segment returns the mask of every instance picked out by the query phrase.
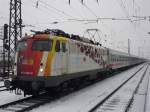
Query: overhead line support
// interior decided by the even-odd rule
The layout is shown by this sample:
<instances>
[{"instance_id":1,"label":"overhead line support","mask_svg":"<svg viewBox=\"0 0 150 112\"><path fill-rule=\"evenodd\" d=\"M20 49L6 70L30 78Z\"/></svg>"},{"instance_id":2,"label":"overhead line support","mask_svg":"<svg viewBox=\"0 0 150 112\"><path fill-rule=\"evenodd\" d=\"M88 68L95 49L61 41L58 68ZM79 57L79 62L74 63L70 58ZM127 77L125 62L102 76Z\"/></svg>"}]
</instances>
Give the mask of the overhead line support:
<instances>
[{"instance_id":1,"label":"overhead line support","mask_svg":"<svg viewBox=\"0 0 150 112\"><path fill-rule=\"evenodd\" d=\"M10 0L10 10L9 25L9 33L8 44L9 48L8 53L8 74L11 68L12 70L14 59L15 53L18 39L21 38L22 34L22 21L21 14L22 16L21 11L21 0Z\"/></svg>"}]
</instances>

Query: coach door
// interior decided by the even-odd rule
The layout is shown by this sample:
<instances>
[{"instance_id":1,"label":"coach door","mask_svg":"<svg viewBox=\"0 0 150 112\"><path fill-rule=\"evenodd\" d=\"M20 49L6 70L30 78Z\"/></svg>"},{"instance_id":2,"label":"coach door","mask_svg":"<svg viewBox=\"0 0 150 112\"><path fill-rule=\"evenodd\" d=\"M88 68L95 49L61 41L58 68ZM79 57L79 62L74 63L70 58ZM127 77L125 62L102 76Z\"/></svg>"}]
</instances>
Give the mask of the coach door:
<instances>
[{"instance_id":1,"label":"coach door","mask_svg":"<svg viewBox=\"0 0 150 112\"><path fill-rule=\"evenodd\" d=\"M67 72L68 66L68 59L67 61L68 55L68 44L64 41L57 40L56 43L56 49L55 47L56 51L56 60L54 61L56 61L55 65L56 63L55 69L57 72L57 74L65 74Z\"/></svg>"}]
</instances>

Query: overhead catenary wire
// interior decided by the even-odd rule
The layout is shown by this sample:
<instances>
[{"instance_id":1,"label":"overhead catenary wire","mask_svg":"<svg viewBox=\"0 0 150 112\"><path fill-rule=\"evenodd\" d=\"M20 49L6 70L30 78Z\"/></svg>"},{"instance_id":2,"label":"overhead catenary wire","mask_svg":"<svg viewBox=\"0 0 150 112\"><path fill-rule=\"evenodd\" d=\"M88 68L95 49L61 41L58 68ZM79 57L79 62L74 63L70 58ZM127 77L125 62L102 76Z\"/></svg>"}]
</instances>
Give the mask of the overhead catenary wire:
<instances>
[{"instance_id":1,"label":"overhead catenary wire","mask_svg":"<svg viewBox=\"0 0 150 112\"><path fill-rule=\"evenodd\" d=\"M46 11L50 14L52 14L52 12L55 13L57 15L62 16L60 17L64 16L64 14L60 13L59 12L55 10L57 12L53 12L55 11L53 10L48 6L46 5L45 7L45 4L40 4L38 7L38 8L36 6L35 4L37 3L32 0L28 1L31 2L32 4L32 7L34 7L38 9L36 10L38 10L45 13L42 14L46 13L44 12ZM32 23L32 28L34 26L35 27L36 25L36 28L38 24L57 24L62 23L73 22L75 21L71 21L68 19L63 19L61 18L61 20L58 20L58 19L54 21L44 22L42 22L38 23L40 22ZM43 8L47 10L44 11ZM51 11L51 12L49 11L50 9ZM38 0L38 1L39 1L40 0ZM27 3L29 4L28 2ZM49 17L48 16L48 18L49 18ZM75 19L75 18L74 17L74 19ZM27 23L26 22L26 24L27 24ZM31 26L31 25L30 24L30 26ZM30 5L31 5L31 4L30 4Z\"/></svg>"},{"instance_id":2,"label":"overhead catenary wire","mask_svg":"<svg viewBox=\"0 0 150 112\"><path fill-rule=\"evenodd\" d=\"M126 18L98 18L99 20L130 20L130 19L126 19ZM42 2L45 5L46 4L46 6L48 6L48 7L45 7L41 5L43 7L48 10L51 6L48 5L48 4L42 1L38 0L37 2L39 2L39 1ZM97 15L88 7L85 4L84 5L90 11L90 13L92 13L93 15L97 17ZM74 20L82 22L81 21L89 21L90 22L91 20L89 20L87 19L87 20L80 20L75 18ZM61 11L61 14L64 14L61 10L56 10L60 12ZM98 20L95 20L96 23ZM39 10L41 9L38 7ZM69 22L71 19L70 20L68 19ZM91 22L91 23L94 23L94 22ZM59 22L57 22L58 24ZM56 8L55 8L56 9ZM49 11L48 11L49 12ZM60 13L59 13L60 14ZM66 14L66 13L65 14ZM72 19L73 20L73 19ZM55 22L56 23L56 22ZM88 23L87 23L88 24Z\"/></svg>"},{"instance_id":3,"label":"overhead catenary wire","mask_svg":"<svg viewBox=\"0 0 150 112\"><path fill-rule=\"evenodd\" d=\"M86 7L86 10L87 8L89 12L96 17L96 20L92 19L94 20L87 20L88 21L94 21L92 22L96 21L94 22L98 23L98 18L97 20L98 16L92 11L94 10L92 10L84 3L81 4L85 7ZM95 32L94 33L92 36L92 37L94 40L95 42L95 37L94 39L96 32L98 34L99 42L101 41L101 38L98 32L100 31L98 29L94 29ZM87 30L87 32L90 36L91 33L89 32L90 30L88 32L88 28ZM85 21L84 19L83 21ZM79 21L80 21L80 20L79 19ZM81 21L82 21L82 20L81 19ZM93 29L92 30L93 32Z\"/></svg>"},{"instance_id":4,"label":"overhead catenary wire","mask_svg":"<svg viewBox=\"0 0 150 112\"><path fill-rule=\"evenodd\" d=\"M29 0L29 2L27 2L28 4L28 6L30 6L34 8L36 8L41 12L43 13L44 12L41 7L46 8L47 10L47 8L41 5L41 6L37 8L35 5L36 2L32 1L34 0ZM39 22L33 23L32 21L32 25L27 25L27 26L36 27L37 27L38 23ZM30 23L26 23L24 20L24 24L28 24ZM49 11L46 12L51 13ZM29 16L33 16L35 15L31 15ZM29 3L30 1L32 4ZM47 18L49 18L48 16ZM24 26L26 27L26 25Z\"/></svg>"},{"instance_id":5,"label":"overhead catenary wire","mask_svg":"<svg viewBox=\"0 0 150 112\"><path fill-rule=\"evenodd\" d=\"M49 22L41 22L39 23L40 22L32 23L32 25L36 26L37 24L59 24L59 23L67 23L67 22L77 22L79 19L73 18L73 19L72 18L71 19L70 18L65 20L55 20L55 21L49 21ZM39 11L41 11L41 12L45 12L42 10L42 8L46 9L47 12L50 14L52 13L49 11L50 8L49 7L45 7L45 6L41 5L38 8ZM32 2L34 4L31 6L36 7L34 6L35 5L35 2L32 1L32 0L29 1ZM59 13L57 12L57 15L59 15L62 16L63 14L62 13ZM72 20L76 20L76 21L72 21ZM41 7L43 7L41 8ZM53 12L53 11L52 12Z\"/></svg>"},{"instance_id":6,"label":"overhead catenary wire","mask_svg":"<svg viewBox=\"0 0 150 112\"><path fill-rule=\"evenodd\" d=\"M85 6L91 14L95 16L96 18L97 19L91 21L95 21L98 25L99 21L101 21L102 24L106 26L106 24L104 24L101 20L108 20L106 19L113 20L118 20L115 18L101 18L96 15L87 5L83 4L83 6ZM119 17L119 20L127 20L125 19L120 19ZM115 33L113 29L110 30L113 31ZM108 29L108 26L107 27ZM104 35L105 35L105 34L104 33ZM98 36L99 36L99 35L98 34Z\"/></svg>"},{"instance_id":7,"label":"overhead catenary wire","mask_svg":"<svg viewBox=\"0 0 150 112\"><path fill-rule=\"evenodd\" d=\"M129 22L130 24L133 28L136 35L137 35L137 32L136 33L134 22L136 22L132 20L131 17L126 9L125 4L125 2L124 4L122 0L116 0L122 9L122 10L126 16L126 17L130 19ZM139 36L137 36L137 37L138 37Z\"/></svg>"},{"instance_id":8,"label":"overhead catenary wire","mask_svg":"<svg viewBox=\"0 0 150 112\"><path fill-rule=\"evenodd\" d=\"M40 3L44 4L50 8L51 8L58 12L63 14L64 15L68 17L75 18L77 18L69 14L68 13L56 8L53 6L43 1L39 0Z\"/></svg>"},{"instance_id":9,"label":"overhead catenary wire","mask_svg":"<svg viewBox=\"0 0 150 112\"><path fill-rule=\"evenodd\" d=\"M36 7L37 9L39 5L39 1L37 1L36 3Z\"/></svg>"},{"instance_id":10,"label":"overhead catenary wire","mask_svg":"<svg viewBox=\"0 0 150 112\"><path fill-rule=\"evenodd\" d=\"M140 27L138 27L139 31L137 33L137 29L136 31L137 27L136 24L133 24L138 21L138 22L142 21L146 21L148 18L150 22L150 16L138 16L137 11L138 11L140 10L136 10L136 12L134 12L136 7L136 1L134 0L131 1L134 3L132 3L134 7L133 10L133 16L130 16L127 11L125 5L126 4L123 4L122 0L117 0L121 2L119 5L121 6L123 11L124 11L124 14L125 12L127 16L133 20L130 20L130 23L134 30L135 35L137 35L137 37L141 37L139 35L143 36L142 35L141 33L143 33L140 31L144 30Z\"/></svg>"},{"instance_id":11,"label":"overhead catenary wire","mask_svg":"<svg viewBox=\"0 0 150 112\"><path fill-rule=\"evenodd\" d=\"M87 10L93 15L97 18L98 18L96 14L94 13L95 12L91 10L86 4L82 2L82 4L85 8L86 7ZM81 1L79 0L78 0L79 2Z\"/></svg>"},{"instance_id":12,"label":"overhead catenary wire","mask_svg":"<svg viewBox=\"0 0 150 112\"><path fill-rule=\"evenodd\" d=\"M50 10L54 13L57 15L60 15L62 18L62 16L74 19L78 19L78 18L73 16L66 12L60 9L56 8L55 7L51 5L46 2L39 0L38 0L35 2L32 0L29 1L32 2L35 6L37 9L43 12L40 7L44 8L44 10L45 8L47 12L51 14L52 13L48 10ZM37 7L37 1L38 3L38 9ZM41 4L42 4L42 5L41 6ZM56 12L54 12L54 11L55 11ZM36 4L36 5L35 5L35 4Z\"/></svg>"},{"instance_id":13,"label":"overhead catenary wire","mask_svg":"<svg viewBox=\"0 0 150 112\"><path fill-rule=\"evenodd\" d=\"M69 6L71 4L71 0L68 0ZM84 4L84 0L80 0L81 3ZM99 0L94 0L98 3L99 3Z\"/></svg>"},{"instance_id":14,"label":"overhead catenary wire","mask_svg":"<svg viewBox=\"0 0 150 112\"><path fill-rule=\"evenodd\" d=\"M86 8L90 13L96 17L95 21L92 21L88 19L87 20L83 19L80 19L80 20L76 18L75 18L71 15L65 12L61 10L54 7L55 6L50 7L52 6L46 2L39 0L38 1L38 9L39 7L39 3L40 3L44 4L40 6L45 7L43 5L47 6L44 8L47 9L48 12L48 9L52 9L58 12L57 13L57 14L67 16L65 17L69 17L74 18L71 20L72 19L68 19L64 22L65 21L58 21L48 22L46 23L55 24L69 22L74 22L72 20L74 19L74 21L83 22L87 21L86 22L86 24L91 23L98 23L98 21L99 21L103 22L100 20L128 20L133 22L134 21L138 21L141 19L135 20L131 20L132 18L128 16L130 18L114 18L116 17L112 18L114 17L110 18L101 18L96 15L94 11L91 10L93 9L91 9L87 6L85 2L80 1L82 0L78 0L85 8L86 6ZM71 0L70 1L71 3ZM96 20L97 19L99 20Z\"/></svg>"},{"instance_id":15,"label":"overhead catenary wire","mask_svg":"<svg viewBox=\"0 0 150 112\"><path fill-rule=\"evenodd\" d=\"M85 14L81 12L83 11L79 9L80 7L77 6L81 4L77 4L78 2L77 1L73 1L71 2L71 0L70 1L71 3L73 3L68 5L68 3L66 6L66 4L62 7L67 8L68 8L68 11L73 12L75 12L73 14L77 16L75 17L79 19L80 18L84 18L83 14ZM78 9L76 8L78 7ZM71 12L71 14L72 14L72 13ZM81 13L82 13L82 14L81 15Z\"/></svg>"},{"instance_id":16,"label":"overhead catenary wire","mask_svg":"<svg viewBox=\"0 0 150 112\"><path fill-rule=\"evenodd\" d=\"M116 0L122 9L122 10L126 16L126 17L130 19L129 20L132 24L132 21L129 14L127 10L126 11L125 2L124 4L122 0Z\"/></svg>"}]
</instances>

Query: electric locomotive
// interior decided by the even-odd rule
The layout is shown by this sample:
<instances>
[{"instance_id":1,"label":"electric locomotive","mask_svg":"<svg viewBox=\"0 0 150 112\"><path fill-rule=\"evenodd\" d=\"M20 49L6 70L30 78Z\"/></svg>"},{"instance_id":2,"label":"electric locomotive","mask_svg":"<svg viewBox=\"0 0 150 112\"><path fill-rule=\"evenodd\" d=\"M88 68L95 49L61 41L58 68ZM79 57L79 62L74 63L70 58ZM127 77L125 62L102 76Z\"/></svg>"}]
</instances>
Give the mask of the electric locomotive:
<instances>
[{"instance_id":1,"label":"electric locomotive","mask_svg":"<svg viewBox=\"0 0 150 112\"><path fill-rule=\"evenodd\" d=\"M48 89L57 88L63 85L67 84L77 83L78 79L86 79L91 80L100 76L102 72L104 72L129 66L141 63L142 60L134 56L129 56L128 54L120 52L103 47L98 43L93 42L93 41L86 38L82 38L76 35L70 35L60 30L51 30L49 29L42 32L37 32L32 36L27 36L18 41L17 49L15 57L14 74L11 82L5 81L5 85L14 89L18 88L24 91L25 94L32 94L37 93L43 89L47 90Z\"/></svg>"}]
</instances>

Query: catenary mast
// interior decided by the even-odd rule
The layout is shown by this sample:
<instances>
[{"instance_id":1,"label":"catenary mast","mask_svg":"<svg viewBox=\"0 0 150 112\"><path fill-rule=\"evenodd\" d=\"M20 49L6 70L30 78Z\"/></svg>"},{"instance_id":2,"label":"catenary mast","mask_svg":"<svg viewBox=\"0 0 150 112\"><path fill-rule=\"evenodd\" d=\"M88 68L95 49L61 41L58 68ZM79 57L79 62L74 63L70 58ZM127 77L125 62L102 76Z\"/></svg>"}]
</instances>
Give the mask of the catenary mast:
<instances>
[{"instance_id":1,"label":"catenary mast","mask_svg":"<svg viewBox=\"0 0 150 112\"><path fill-rule=\"evenodd\" d=\"M11 68L12 70L14 58L17 44L18 39L21 38L22 34L22 20L21 16L22 18L21 14L22 16L21 11L21 0L10 0L10 10L9 25L9 31L8 44L9 48L8 53L8 74Z\"/></svg>"}]
</instances>

